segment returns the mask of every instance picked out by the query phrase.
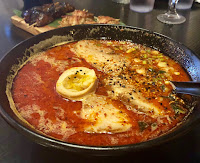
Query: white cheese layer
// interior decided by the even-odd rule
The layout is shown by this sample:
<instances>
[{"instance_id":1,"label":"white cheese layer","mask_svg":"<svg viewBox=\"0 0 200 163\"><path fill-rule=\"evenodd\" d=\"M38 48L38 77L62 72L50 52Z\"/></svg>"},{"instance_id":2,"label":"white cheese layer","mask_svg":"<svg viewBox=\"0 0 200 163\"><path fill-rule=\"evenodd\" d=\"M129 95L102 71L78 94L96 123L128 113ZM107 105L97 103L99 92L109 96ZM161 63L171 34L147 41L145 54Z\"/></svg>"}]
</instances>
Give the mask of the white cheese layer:
<instances>
[{"instance_id":1,"label":"white cheese layer","mask_svg":"<svg viewBox=\"0 0 200 163\"><path fill-rule=\"evenodd\" d=\"M84 58L87 62L92 64L95 67L105 73L108 74L118 75L119 74L123 71L125 70L125 68L129 66L130 62L130 61L119 54L113 54L113 50L112 49L99 46L95 45L91 40L81 40L83 41L79 41L72 50L78 57Z\"/></svg>"},{"instance_id":2,"label":"white cheese layer","mask_svg":"<svg viewBox=\"0 0 200 163\"><path fill-rule=\"evenodd\" d=\"M85 128L85 131L91 133L115 133L124 132L130 129L132 125L130 124L127 116L126 113L124 113L107 101L106 97L94 94L90 94L92 95L87 96L82 102L81 118L86 119L90 122L94 123L92 124L94 125L90 125Z\"/></svg>"},{"instance_id":3,"label":"white cheese layer","mask_svg":"<svg viewBox=\"0 0 200 163\"><path fill-rule=\"evenodd\" d=\"M108 93L110 97L114 99L118 99L124 102L124 103L130 111L131 110L132 110L146 113L153 117L156 117L162 115L162 111L156 106L151 103L150 103L142 96L140 92L136 91L138 92L135 91L134 85L129 84L125 79L122 79L118 77L112 77L112 80L107 79L103 81L108 85L109 83L112 91L109 91Z\"/></svg>"}]
</instances>

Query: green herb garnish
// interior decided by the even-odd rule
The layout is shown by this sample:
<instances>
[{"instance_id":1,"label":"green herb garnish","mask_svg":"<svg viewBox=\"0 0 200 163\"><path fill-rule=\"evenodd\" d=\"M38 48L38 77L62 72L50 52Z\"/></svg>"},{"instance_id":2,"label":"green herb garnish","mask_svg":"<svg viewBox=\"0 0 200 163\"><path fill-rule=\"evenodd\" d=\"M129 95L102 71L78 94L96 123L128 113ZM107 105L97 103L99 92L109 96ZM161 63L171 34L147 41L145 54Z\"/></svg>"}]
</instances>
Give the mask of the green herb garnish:
<instances>
[{"instance_id":1,"label":"green herb garnish","mask_svg":"<svg viewBox=\"0 0 200 163\"><path fill-rule=\"evenodd\" d=\"M96 46L101 46L101 44L96 44Z\"/></svg>"},{"instance_id":2,"label":"green herb garnish","mask_svg":"<svg viewBox=\"0 0 200 163\"><path fill-rule=\"evenodd\" d=\"M160 86L161 89L164 93L165 89L165 85L164 84Z\"/></svg>"},{"instance_id":3,"label":"green herb garnish","mask_svg":"<svg viewBox=\"0 0 200 163\"><path fill-rule=\"evenodd\" d=\"M120 21L119 24L120 25L124 25L125 27L126 23L125 25L124 23Z\"/></svg>"},{"instance_id":4,"label":"green herb garnish","mask_svg":"<svg viewBox=\"0 0 200 163\"><path fill-rule=\"evenodd\" d=\"M141 121L139 121L138 124L141 132L145 130L149 125L145 122Z\"/></svg>"},{"instance_id":5,"label":"green herb garnish","mask_svg":"<svg viewBox=\"0 0 200 163\"><path fill-rule=\"evenodd\" d=\"M13 11L16 16L21 17L22 13L22 11L15 9Z\"/></svg>"},{"instance_id":6,"label":"green herb garnish","mask_svg":"<svg viewBox=\"0 0 200 163\"><path fill-rule=\"evenodd\" d=\"M159 69L158 74L162 74L167 72L166 71L160 70Z\"/></svg>"},{"instance_id":7,"label":"green herb garnish","mask_svg":"<svg viewBox=\"0 0 200 163\"><path fill-rule=\"evenodd\" d=\"M181 108L177 103L172 103L170 104L172 108L175 112L175 114L185 114L187 112Z\"/></svg>"},{"instance_id":8,"label":"green herb garnish","mask_svg":"<svg viewBox=\"0 0 200 163\"><path fill-rule=\"evenodd\" d=\"M59 26L60 25L59 22L60 20L61 22L62 18L59 18L55 20L49 24L48 25L48 26L55 27L55 28Z\"/></svg>"},{"instance_id":9,"label":"green herb garnish","mask_svg":"<svg viewBox=\"0 0 200 163\"><path fill-rule=\"evenodd\" d=\"M152 51L150 50L146 50L147 53L150 53Z\"/></svg>"},{"instance_id":10,"label":"green herb garnish","mask_svg":"<svg viewBox=\"0 0 200 163\"><path fill-rule=\"evenodd\" d=\"M147 58L147 54L145 54L144 53L143 58Z\"/></svg>"}]
</instances>

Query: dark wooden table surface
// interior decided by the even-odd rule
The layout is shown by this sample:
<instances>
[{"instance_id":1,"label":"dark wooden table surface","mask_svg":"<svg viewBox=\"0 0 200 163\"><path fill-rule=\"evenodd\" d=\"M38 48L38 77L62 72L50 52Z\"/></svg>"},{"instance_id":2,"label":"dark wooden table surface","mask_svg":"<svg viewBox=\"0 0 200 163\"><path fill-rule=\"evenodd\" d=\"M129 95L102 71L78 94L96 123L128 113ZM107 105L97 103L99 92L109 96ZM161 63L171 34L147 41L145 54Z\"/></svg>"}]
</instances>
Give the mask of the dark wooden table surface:
<instances>
[{"instance_id":1,"label":"dark wooden table surface","mask_svg":"<svg viewBox=\"0 0 200 163\"><path fill-rule=\"evenodd\" d=\"M0 162L10 163L17 162L21 163L32 162L36 163L53 162L126 162L145 162L149 161L160 162L186 162L191 163L196 162L200 162L200 125L197 126L187 134L177 139L145 151L137 153L132 153L124 156L106 157L98 157L84 156L48 148L37 144L31 141L27 138L17 132L12 128L0 117ZM121 19L125 24L148 29L168 36L184 44L200 56L200 4L196 3L193 6L191 10L177 11L186 17L186 22L180 25L167 25L157 21L156 16L161 13L164 13L167 9L167 1L163 0L156 0L153 12L143 14L134 12L129 9L129 5L116 4L110 0L68 0L69 3L73 5L78 9L86 9L98 16L99 15L106 15ZM23 0L0 0L0 59L13 47L17 44L26 39L32 37L32 35L12 25L10 19L13 14L13 9L23 9Z\"/></svg>"}]
</instances>

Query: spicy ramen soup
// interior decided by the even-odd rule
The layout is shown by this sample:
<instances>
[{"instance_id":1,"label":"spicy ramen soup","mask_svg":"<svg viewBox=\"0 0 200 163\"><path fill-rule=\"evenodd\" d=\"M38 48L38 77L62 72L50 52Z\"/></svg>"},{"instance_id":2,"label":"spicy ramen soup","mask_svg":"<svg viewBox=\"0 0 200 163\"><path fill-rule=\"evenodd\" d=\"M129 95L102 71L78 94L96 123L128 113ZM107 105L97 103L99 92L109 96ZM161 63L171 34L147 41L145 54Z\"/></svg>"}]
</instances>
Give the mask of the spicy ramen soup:
<instances>
[{"instance_id":1,"label":"spicy ramen soup","mask_svg":"<svg viewBox=\"0 0 200 163\"><path fill-rule=\"evenodd\" d=\"M14 80L12 91L13 99L17 110L22 117L33 127L37 130L48 136L68 142L77 144L102 146L132 144L149 140L157 137L167 132L177 126L189 112L188 106L184 102L190 98L184 96L180 97L173 93L172 88L169 81L188 81L191 79L179 64L160 52L142 45L124 41L92 40L83 40L77 42L69 43L52 48L44 52L37 54L30 58L19 71Z\"/></svg>"}]
</instances>

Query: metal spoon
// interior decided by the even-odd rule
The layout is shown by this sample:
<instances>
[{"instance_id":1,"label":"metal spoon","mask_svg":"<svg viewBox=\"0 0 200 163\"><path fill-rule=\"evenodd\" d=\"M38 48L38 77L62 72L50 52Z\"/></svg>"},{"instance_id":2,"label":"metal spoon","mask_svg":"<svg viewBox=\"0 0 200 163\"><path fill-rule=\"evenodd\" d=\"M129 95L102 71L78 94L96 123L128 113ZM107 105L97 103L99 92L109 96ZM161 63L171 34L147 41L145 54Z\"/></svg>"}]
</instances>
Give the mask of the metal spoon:
<instances>
[{"instance_id":1,"label":"metal spoon","mask_svg":"<svg viewBox=\"0 0 200 163\"><path fill-rule=\"evenodd\" d=\"M188 82L182 82L170 81L170 83L172 86L175 92L178 93L188 94L196 96L200 96L200 82L192 82L194 81Z\"/></svg>"}]
</instances>

